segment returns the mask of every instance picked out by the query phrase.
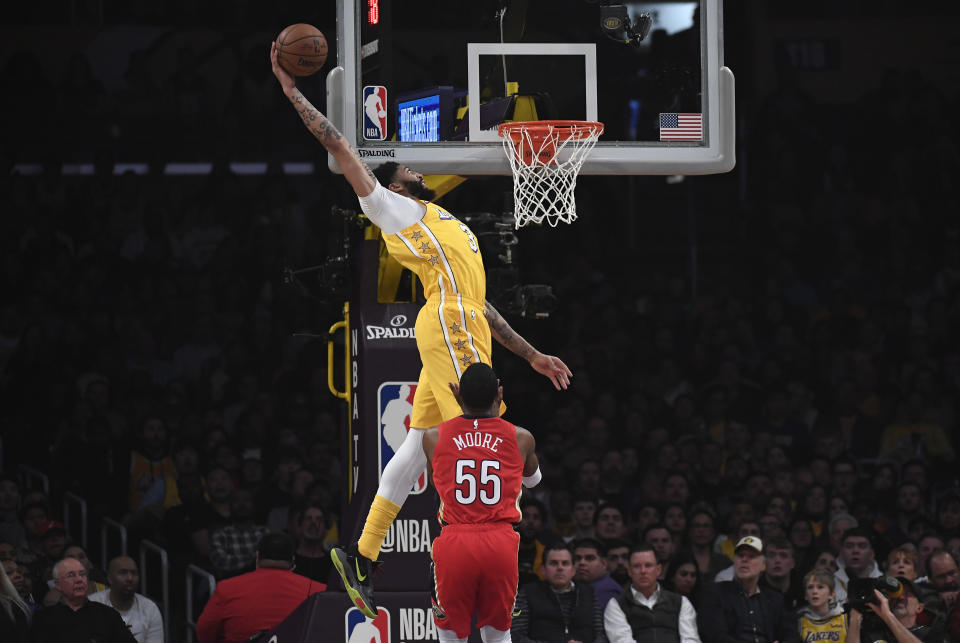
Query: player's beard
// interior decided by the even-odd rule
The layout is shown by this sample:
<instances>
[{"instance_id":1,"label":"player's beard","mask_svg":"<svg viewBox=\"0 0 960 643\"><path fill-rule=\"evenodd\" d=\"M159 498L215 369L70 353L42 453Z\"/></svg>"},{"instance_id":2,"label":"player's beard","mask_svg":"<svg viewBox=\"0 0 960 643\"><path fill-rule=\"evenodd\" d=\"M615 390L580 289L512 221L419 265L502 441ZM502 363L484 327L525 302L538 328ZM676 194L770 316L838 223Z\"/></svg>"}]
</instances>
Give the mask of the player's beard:
<instances>
[{"instance_id":1,"label":"player's beard","mask_svg":"<svg viewBox=\"0 0 960 643\"><path fill-rule=\"evenodd\" d=\"M436 196L436 192L428 187L421 181L412 180L402 182L403 185L413 197L430 202Z\"/></svg>"}]
</instances>

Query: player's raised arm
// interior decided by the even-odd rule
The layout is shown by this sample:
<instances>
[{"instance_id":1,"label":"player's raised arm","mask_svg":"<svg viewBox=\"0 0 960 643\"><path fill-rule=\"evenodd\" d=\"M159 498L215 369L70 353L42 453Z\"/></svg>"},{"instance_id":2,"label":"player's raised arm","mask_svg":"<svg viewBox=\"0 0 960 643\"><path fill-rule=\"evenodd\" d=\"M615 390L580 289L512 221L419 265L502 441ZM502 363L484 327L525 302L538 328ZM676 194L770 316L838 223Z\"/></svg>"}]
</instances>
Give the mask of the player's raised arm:
<instances>
[{"instance_id":1,"label":"player's raised arm","mask_svg":"<svg viewBox=\"0 0 960 643\"><path fill-rule=\"evenodd\" d=\"M557 390L566 389L569 385L572 373L565 363L557 357L541 353L515 331L488 300L485 304L484 315L490 328L492 336L502 345L510 351L528 361L532 368L546 377L552 382Z\"/></svg>"},{"instance_id":2,"label":"player's raised arm","mask_svg":"<svg viewBox=\"0 0 960 643\"><path fill-rule=\"evenodd\" d=\"M356 151L330 121L306 99L295 85L295 79L280 66L277 57L277 45L275 41L271 45L270 60L273 73L278 80L285 94L300 116L305 126L336 160L358 197L365 197L372 193L378 182L369 167L360 159Z\"/></svg>"}]
</instances>

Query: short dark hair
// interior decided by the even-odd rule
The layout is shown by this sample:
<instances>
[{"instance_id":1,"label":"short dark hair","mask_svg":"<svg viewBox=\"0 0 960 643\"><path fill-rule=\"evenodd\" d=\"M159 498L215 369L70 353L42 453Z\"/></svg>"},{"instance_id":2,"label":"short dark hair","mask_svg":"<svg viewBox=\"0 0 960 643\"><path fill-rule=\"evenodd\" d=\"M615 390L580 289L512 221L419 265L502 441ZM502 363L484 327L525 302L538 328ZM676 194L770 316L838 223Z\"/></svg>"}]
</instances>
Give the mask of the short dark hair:
<instances>
[{"instance_id":1,"label":"short dark hair","mask_svg":"<svg viewBox=\"0 0 960 643\"><path fill-rule=\"evenodd\" d=\"M598 505L594 515L593 525L597 525L599 521L599 517L602 511L613 508L615 510L620 514L622 519L626 522L626 516L623 510L619 505L612 503L604 503Z\"/></svg>"},{"instance_id":2,"label":"short dark hair","mask_svg":"<svg viewBox=\"0 0 960 643\"><path fill-rule=\"evenodd\" d=\"M541 564L546 565L548 554L553 551L565 551L569 553L572 561L573 553L571 545L561 540L558 540L545 546L542 553Z\"/></svg>"},{"instance_id":3,"label":"short dark hair","mask_svg":"<svg viewBox=\"0 0 960 643\"><path fill-rule=\"evenodd\" d=\"M635 553L639 553L652 552L656 557L656 552L652 545L642 542L633 545L630 550L628 556L628 561Z\"/></svg>"},{"instance_id":4,"label":"short dark hair","mask_svg":"<svg viewBox=\"0 0 960 643\"><path fill-rule=\"evenodd\" d=\"M627 547L629 549L632 545L631 541L621 538L610 538L603 541L607 549L608 554L611 549Z\"/></svg>"},{"instance_id":5,"label":"short dark hair","mask_svg":"<svg viewBox=\"0 0 960 643\"><path fill-rule=\"evenodd\" d=\"M668 528L664 524L660 523L654 523L647 526L643 531L641 536L644 543L646 542L646 538L649 533L654 530L663 530L667 532L673 541L673 535Z\"/></svg>"},{"instance_id":6,"label":"short dark hair","mask_svg":"<svg viewBox=\"0 0 960 643\"><path fill-rule=\"evenodd\" d=\"M925 562L925 571L927 576L932 580L932 568L931 570L932 561L935 557L946 556L953 560L954 564L960 566L960 563L950 550L942 548L936 548L930 553Z\"/></svg>"},{"instance_id":7,"label":"short dark hair","mask_svg":"<svg viewBox=\"0 0 960 643\"><path fill-rule=\"evenodd\" d=\"M845 543L848 538L853 537L861 537L866 539L870 545L871 548L874 548L874 533L870 528L857 526L859 527L853 527L844 531L841 541L841 544Z\"/></svg>"},{"instance_id":8,"label":"short dark hair","mask_svg":"<svg viewBox=\"0 0 960 643\"><path fill-rule=\"evenodd\" d=\"M785 549L790 551L791 555L795 555L795 547L786 537L779 537L771 539L765 543L765 551L771 547L778 549Z\"/></svg>"},{"instance_id":9,"label":"short dark hair","mask_svg":"<svg viewBox=\"0 0 960 643\"><path fill-rule=\"evenodd\" d=\"M460 379L460 393L466 407L472 410L480 410L488 408L492 405L498 394L499 382L496 374L489 365L478 362L469 366L463 373Z\"/></svg>"},{"instance_id":10,"label":"short dark hair","mask_svg":"<svg viewBox=\"0 0 960 643\"><path fill-rule=\"evenodd\" d=\"M385 187L387 187L391 184L400 165L399 163L392 161L388 161L378 166L373 172L374 175L379 183Z\"/></svg>"},{"instance_id":11,"label":"short dark hair","mask_svg":"<svg viewBox=\"0 0 960 643\"><path fill-rule=\"evenodd\" d=\"M256 550L260 556L260 560L272 560L289 562L292 564L294 560L294 546L293 542L289 536L283 533L277 532L272 532L264 535L259 542Z\"/></svg>"},{"instance_id":12,"label":"short dark hair","mask_svg":"<svg viewBox=\"0 0 960 643\"><path fill-rule=\"evenodd\" d=\"M585 537L573 541L572 545L572 549L575 550L579 548L590 548L595 549L600 557L605 557L607 554L607 546L597 538Z\"/></svg>"}]
</instances>

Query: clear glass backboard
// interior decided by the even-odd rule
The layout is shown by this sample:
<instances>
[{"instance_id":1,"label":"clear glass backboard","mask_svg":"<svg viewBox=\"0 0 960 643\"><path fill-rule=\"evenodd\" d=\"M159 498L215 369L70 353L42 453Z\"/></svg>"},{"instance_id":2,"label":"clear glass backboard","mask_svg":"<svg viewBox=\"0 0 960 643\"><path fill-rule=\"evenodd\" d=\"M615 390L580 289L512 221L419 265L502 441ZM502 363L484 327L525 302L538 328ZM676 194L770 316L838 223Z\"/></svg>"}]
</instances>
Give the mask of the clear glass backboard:
<instances>
[{"instance_id":1,"label":"clear glass backboard","mask_svg":"<svg viewBox=\"0 0 960 643\"><path fill-rule=\"evenodd\" d=\"M623 2L576 0L338 0L337 51L341 65L326 75L328 115L371 165L392 159L426 173L477 175L511 174L495 126L509 120L587 120L604 122L605 131L582 169L581 174L702 174L728 171L734 164L734 92L732 72L723 66L721 1ZM331 158L331 170L339 171Z\"/></svg>"}]
</instances>

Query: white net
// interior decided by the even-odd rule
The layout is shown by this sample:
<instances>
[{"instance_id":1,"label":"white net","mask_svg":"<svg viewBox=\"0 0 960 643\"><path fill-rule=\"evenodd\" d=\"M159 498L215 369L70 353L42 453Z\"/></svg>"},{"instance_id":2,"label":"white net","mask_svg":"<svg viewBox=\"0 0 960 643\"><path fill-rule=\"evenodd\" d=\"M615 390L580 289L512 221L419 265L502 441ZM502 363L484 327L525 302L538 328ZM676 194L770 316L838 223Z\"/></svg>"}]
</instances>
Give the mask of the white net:
<instances>
[{"instance_id":1,"label":"white net","mask_svg":"<svg viewBox=\"0 0 960 643\"><path fill-rule=\"evenodd\" d=\"M498 129L514 176L514 211L517 229L529 223L541 224L546 223L554 227L561 223L572 223L576 218L575 188L578 174L587 156L603 131L603 124L595 122L566 121L561 123L534 121L502 124Z\"/></svg>"}]
</instances>

